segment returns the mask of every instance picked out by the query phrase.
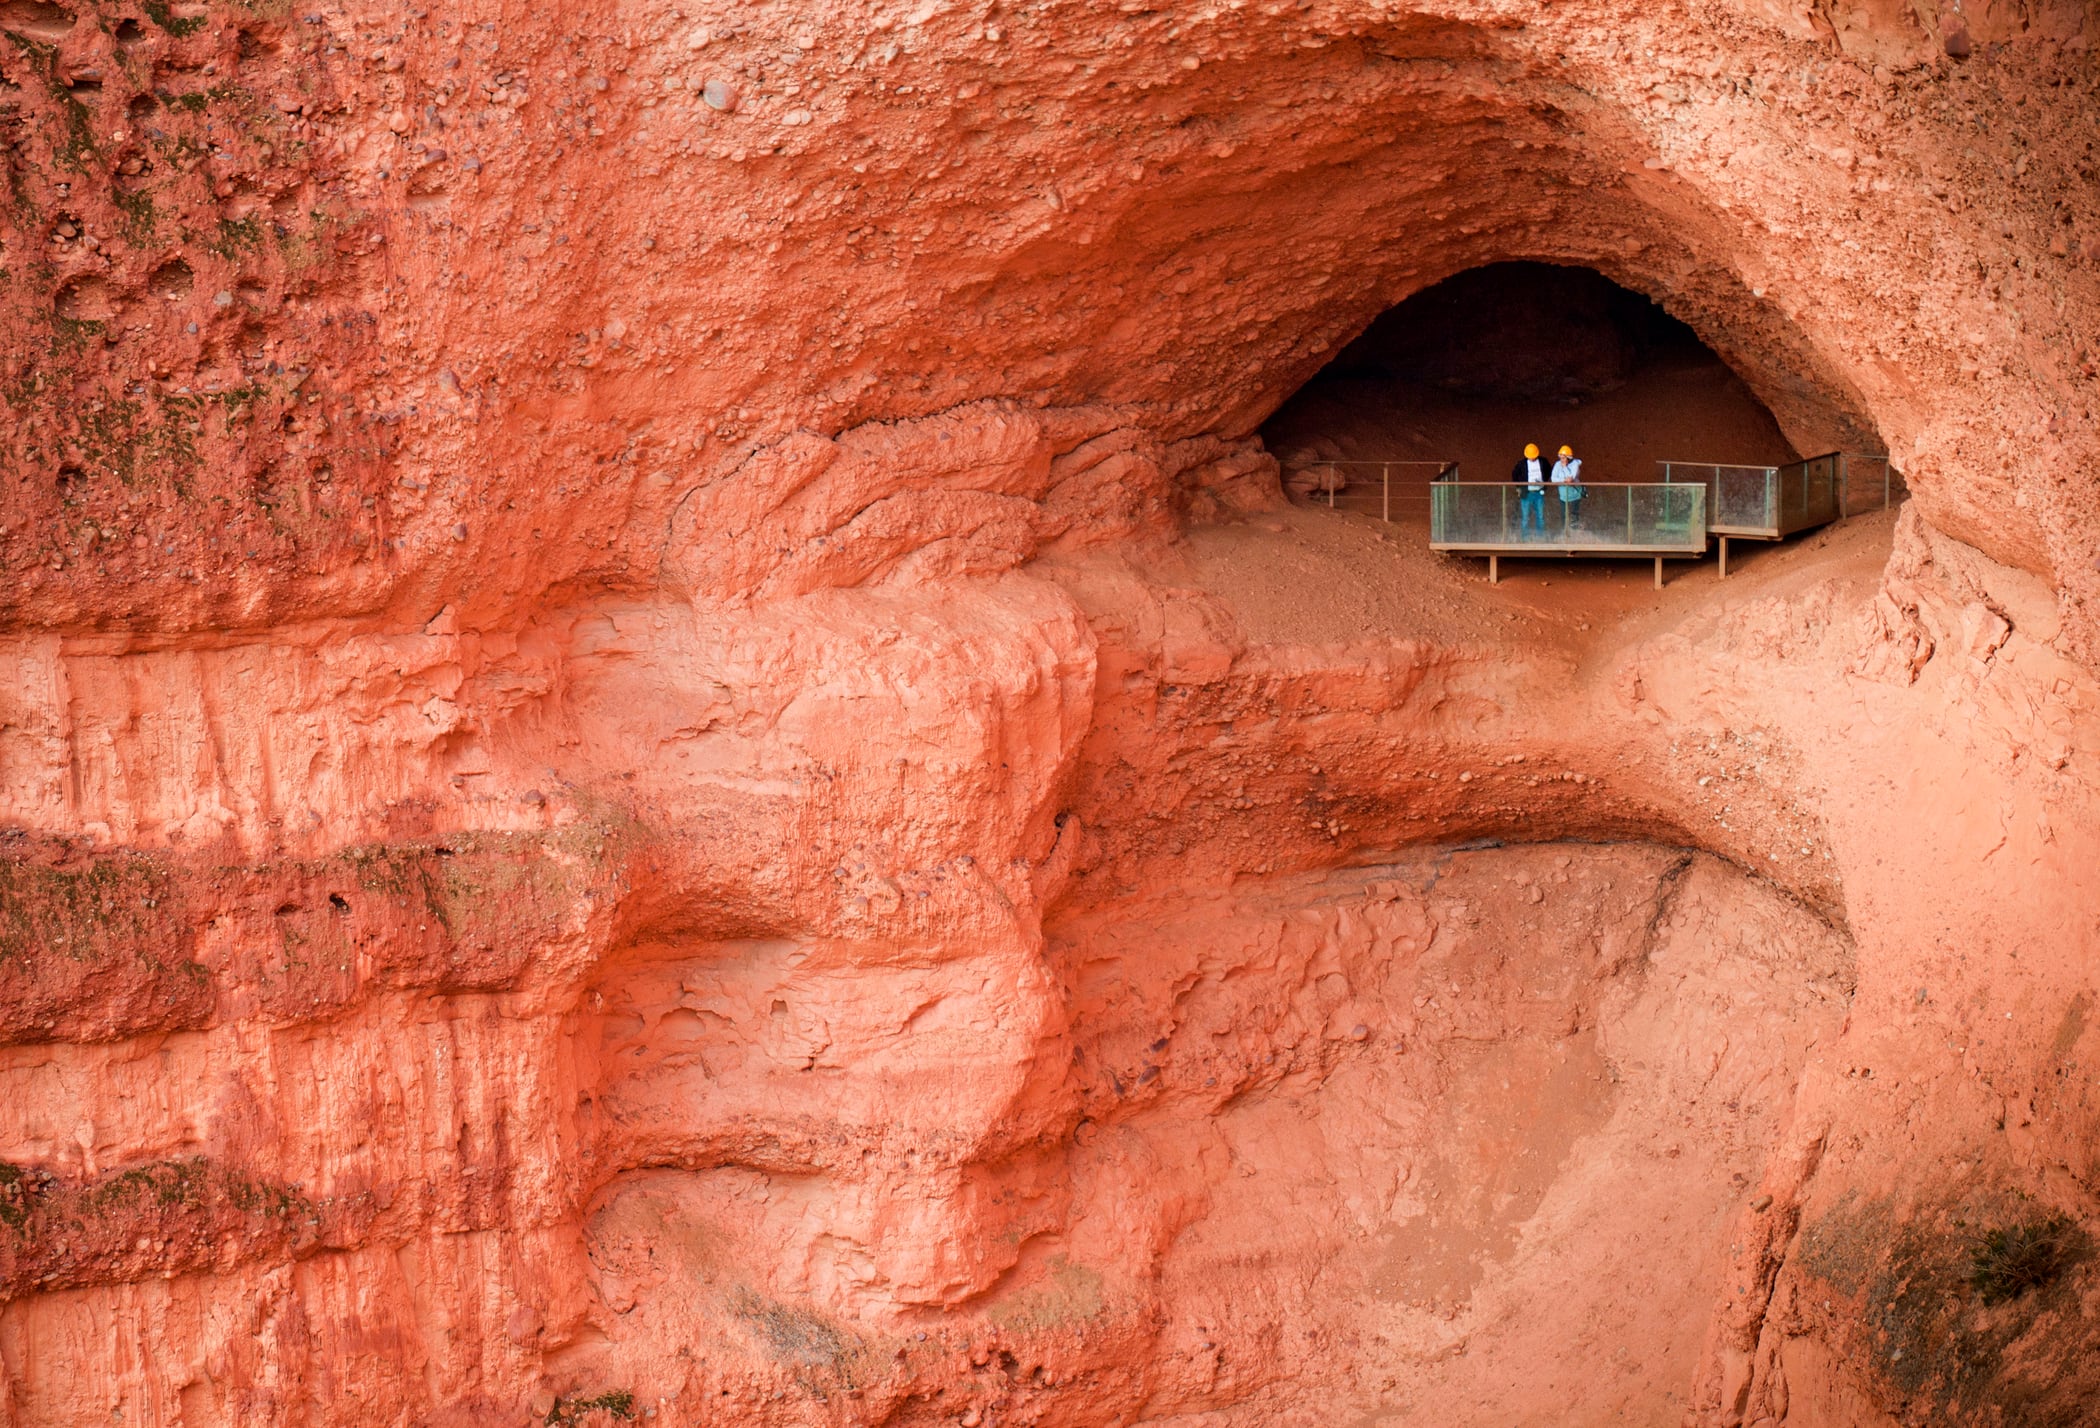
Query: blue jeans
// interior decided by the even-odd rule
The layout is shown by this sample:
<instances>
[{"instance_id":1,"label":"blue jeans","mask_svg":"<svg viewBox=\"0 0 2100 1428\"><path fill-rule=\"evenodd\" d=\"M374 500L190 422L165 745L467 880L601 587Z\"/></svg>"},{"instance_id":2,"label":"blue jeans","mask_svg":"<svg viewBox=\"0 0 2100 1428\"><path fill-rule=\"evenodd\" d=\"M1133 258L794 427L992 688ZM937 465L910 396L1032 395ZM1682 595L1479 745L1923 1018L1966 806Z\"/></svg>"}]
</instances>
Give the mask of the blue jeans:
<instances>
[{"instance_id":1,"label":"blue jeans","mask_svg":"<svg viewBox=\"0 0 2100 1428\"><path fill-rule=\"evenodd\" d=\"M1546 529L1544 507L1544 491L1538 488L1528 487L1520 498L1520 534L1535 528L1543 535Z\"/></svg>"}]
</instances>

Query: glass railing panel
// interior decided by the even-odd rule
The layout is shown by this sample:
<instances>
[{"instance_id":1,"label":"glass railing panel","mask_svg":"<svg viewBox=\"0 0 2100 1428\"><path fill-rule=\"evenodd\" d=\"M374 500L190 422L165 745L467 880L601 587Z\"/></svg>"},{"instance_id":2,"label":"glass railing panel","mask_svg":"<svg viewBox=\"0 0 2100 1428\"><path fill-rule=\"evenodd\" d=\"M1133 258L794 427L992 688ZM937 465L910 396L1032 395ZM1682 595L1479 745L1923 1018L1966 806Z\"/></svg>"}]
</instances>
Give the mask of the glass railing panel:
<instances>
[{"instance_id":1,"label":"glass railing panel","mask_svg":"<svg viewBox=\"0 0 2100 1428\"><path fill-rule=\"evenodd\" d=\"M1840 514L1848 516L1883 509L1899 500L1904 493L1902 479L1885 456L1846 453L1841 457L1838 498Z\"/></svg>"},{"instance_id":2,"label":"glass railing panel","mask_svg":"<svg viewBox=\"0 0 2100 1428\"><path fill-rule=\"evenodd\" d=\"M1756 465L1667 461L1659 464L1667 483L1703 483L1708 491L1706 508L1714 526L1754 530L1769 530L1775 525L1778 494L1774 468Z\"/></svg>"},{"instance_id":3,"label":"glass railing panel","mask_svg":"<svg viewBox=\"0 0 2100 1428\"><path fill-rule=\"evenodd\" d=\"M1775 519L1773 507L1776 499L1775 471L1771 468L1758 466L1717 466L1711 507L1713 524L1720 526L1760 529L1770 527Z\"/></svg>"},{"instance_id":4,"label":"glass railing panel","mask_svg":"<svg viewBox=\"0 0 2100 1428\"><path fill-rule=\"evenodd\" d=\"M1622 488L1627 510L1627 544L1704 551L1706 540L1708 490L1701 486L1681 487L1673 485L1631 485Z\"/></svg>"},{"instance_id":5,"label":"glass railing panel","mask_svg":"<svg viewBox=\"0 0 2100 1428\"><path fill-rule=\"evenodd\" d=\"M1523 484L1506 482L1472 483L1439 482L1432 488L1431 537L1435 544L1553 549L1636 547L1700 552L1706 545L1706 486L1695 483L1582 483L1583 498L1567 503L1555 487L1528 498Z\"/></svg>"},{"instance_id":6,"label":"glass railing panel","mask_svg":"<svg viewBox=\"0 0 2100 1428\"><path fill-rule=\"evenodd\" d=\"M1523 517L1520 499L1522 491L1515 483L1464 483L1444 481L1432 486L1432 541L1436 543L1492 545L1514 543Z\"/></svg>"},{"instance_id":7,"label":"glass railing panel","mask_svg":"<svg viewBox=\"0 0 2100 1428\"><path fill-rule=\"evenodd\" d=\"M1843 460L1839 454L1831 453L1788 465L1779 470L1777 528L1784 533L1830 522L1840 515Z\"/></svg>"}]
</instances>

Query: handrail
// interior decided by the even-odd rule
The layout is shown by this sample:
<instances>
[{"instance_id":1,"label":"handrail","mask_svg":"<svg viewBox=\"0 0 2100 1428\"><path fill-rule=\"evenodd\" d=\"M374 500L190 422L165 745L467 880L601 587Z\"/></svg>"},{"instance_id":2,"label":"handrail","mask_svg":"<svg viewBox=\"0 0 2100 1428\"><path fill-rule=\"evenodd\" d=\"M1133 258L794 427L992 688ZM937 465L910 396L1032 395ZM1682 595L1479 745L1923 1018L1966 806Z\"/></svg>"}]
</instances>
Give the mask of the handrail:
<instances>
[{"instance_id":1,"label":"handrail","mask_svg":"<svg viewBox=\"0 0 2100 1428\"><path fill-rule=\"evenodd\" d=\"M1709 504L1701 515L1710 527L1767 540L1853 513L1853 462L1882 464L1882 506L1891 505L1900 476L1886 457L1864 453L1832 452L1781 465L1760 463L1660 460L1661 482L1618 482L1580 478L1571 485L1577 489L1635 489L1648 486L1697 486L1708 492ZM1292 489L1298 499L1314 498L1324 491L1330 509L1338 508L1341 493L1372 484L1351 474L1373 468L1378 470L1379 517L1391 524L1395 497L1418 511L1440 490L1463 486L1525 486L1531 483L1495 479L1477 482L1462 481L1459 462L1408 458L1336 458L1294 462ZM1392 487L1395 473L1434 468L1426 486L1405 485L1397 494ZM1540 483L1562 490L1558 483Z\"/></svg>"},{"instance_id":2,"label":"handrail","mask_svg":"<svg viewBox=\"0 0 2100 1428\"><path fill-rule=\"evenodd\" d=\"M1758 528L1779 535L1854 514L1854 463L1882 468L1881 510L1892 504L1899 475L1886 455L1837 450L1778 464L1739 462L1657 460L1664 482L1706 485L1716 504L1713 516L1717 525Z\"/></svg>"},{"instance_id":3,"label":"handrail","mask_svg":"<svg viewBox=\"0 0 2100 1428\"><path fill-rule=\"evenodd\" d=\"M1855 461L1872 464L1877 462L1882 468L1882 501L1880 509L1887 509L1893 503L1894 485L1902 480L1901 474L1887 454L1840 451L1828 454L1837 459L1844 491L1842 513L1848 517L1851 513L1851 463Z\"/></svg>"},{"instance_id":4,"label":"handrail","mask_svg":"<svg viewBox=\"0 0 2100 1428\"><path fill-rule=\"evenodd\" d=\"M1706 502L1708 494L1705 484L1581 480L1560 483L1501 480L1439 483L1432 489L1431 540L1434 549L1516 554L1531 551L1600 554L1616 551L1688 555L1703 553L1707 541Z\"/></svg>"},{"instance_id":5,"label":"handrail","mask_svg":"<svg viewBox=\"0 0 2100 1428\"><path fill-rule=\"evenodd\" d=\"M1871 453L1835 450L1781 463L1746 461L1687 460L1678 458L1658 459L1656 465L1666 467L1672 466L1700 468L1745 469L1770 469L1791 467L1809 462L1834 458L1884 462L1888 460L1887 456Z\"/></svg>"},{"instance_id":6,"label":"handrail","mask_svg":"<svg viewBox=\"0 0 2100 1428\"><path fill-rule=\"evenodd\" d=\"M1315 460L1303 463L1297 469L1307 471L1339 467L1380 467L1381 519L1390 524L1393 495L1391 481L1394 467L1435 467L1437 472L1431 479L1432 483L1444 480L1458 471L1459 463L1454 460L1338 458ZM1337 491L1350 483L1345 478L1339 485L1324 478L1321 484L1331 510L1335 508ZM1402 499L1412 499L1409 493L1402 492Z\"/></svg>"}]
</instances>

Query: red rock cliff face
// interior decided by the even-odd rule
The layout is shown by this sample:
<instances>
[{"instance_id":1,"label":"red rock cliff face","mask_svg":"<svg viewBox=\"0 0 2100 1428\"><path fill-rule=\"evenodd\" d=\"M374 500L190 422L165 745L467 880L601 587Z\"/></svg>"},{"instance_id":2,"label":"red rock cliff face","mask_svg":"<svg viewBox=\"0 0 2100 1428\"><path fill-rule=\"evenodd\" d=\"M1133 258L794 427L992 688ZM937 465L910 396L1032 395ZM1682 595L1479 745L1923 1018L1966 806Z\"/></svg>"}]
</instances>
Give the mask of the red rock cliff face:
<instances>
[{"instance_id":1,"label":"red rock cliff face","mask_svg":"<svg viewBox=\"0 0 2100 1428\"><path fill-rule=\"evenodd\" d=\"M15 1424L1296 1422L2070 1423L2091 1410L2100 1278L2079 1248L2100 1222L2095 620L2100 574L2093 16L2076 4L1374 5L430 8L10 4L3 5L0 605L0 1358ZM1424 559L1372 614L1277 594L1321 550L1351 586L1397 553L1282 506L1257 424L1382 309L1455 271L1508 258L1583 264L1659 299L1731 361L1802 449L1880 444L1909 475L1908 508L1740 588L1553 635ZM2041 1288L1997 1302L1968 1281L1978 1234L2045 1223L2072 1249Z\"/></svg>"}]
</instances>

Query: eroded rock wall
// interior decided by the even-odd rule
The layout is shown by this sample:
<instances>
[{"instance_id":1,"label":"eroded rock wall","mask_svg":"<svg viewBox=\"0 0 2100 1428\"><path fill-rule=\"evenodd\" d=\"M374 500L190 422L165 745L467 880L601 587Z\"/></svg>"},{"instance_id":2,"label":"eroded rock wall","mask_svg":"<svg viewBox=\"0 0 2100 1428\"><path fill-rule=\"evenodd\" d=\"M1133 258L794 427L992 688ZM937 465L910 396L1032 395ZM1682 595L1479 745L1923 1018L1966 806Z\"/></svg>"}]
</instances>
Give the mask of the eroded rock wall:
<instances>
[{"instance_id":1,"label":"eroded rock wall","mask_svg":"<svg viewBox=\"0 0 2100 1428\"><path fill-rule=\"evenodd\" d=\"M827 434L985 399L1139 408L1158 437L1244 433L1385 306L1463 267L1516 256L1586 264L1664 301L1745 374L1802 449L1885 443L1940 529L2052 580L2075 613L2096 587L2090 499L2095 247L2088 18L2072 6L1906 7L1226 6L1195 12L989 6L685 9L606 5L539 11L67 7L22 0L6 54L13 205L8 216L9 618L20 624L191 630L318 616L425 620L443 604L505 619L562 586L653 583L675 505L801 427ZM1936 31L1951 19L1975 46L1959 61Z\"/></svg>"},{"instance_id":2,"label":"eroded rock wall","mask_svg":"<svg viewBox=\"0 0 2100 1428\"><path fill-rule=\"evenodd\" d=\"M2068 7L1377 7L429 10L18 4L0 6L5 268L0 940L0 1402L18 1424L486 1422L1246 1422L1419 1411L1428 1421L2057 1422L2090 1397L2092 1272L1997 1307L1964 1296L1972 1229L2045 1214L2093 1224L2094 758L2093 272L2090 17ZM1660 298L1738 366L1801 446L1885 442L1914 488L1892 551L1553 644L1431 564L1414 575L1439 598L1350 635L1276 616L1247 579L1313 540L1249 431L1378 310L1459 268L1520 256L1586 264Z\"/></svg>"}]
</instances>

